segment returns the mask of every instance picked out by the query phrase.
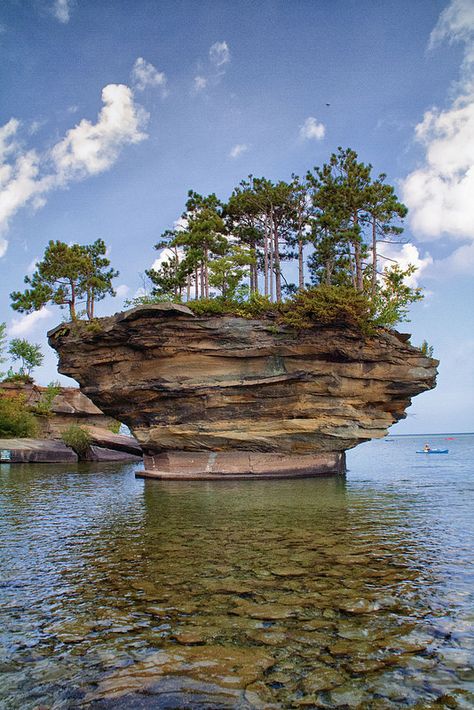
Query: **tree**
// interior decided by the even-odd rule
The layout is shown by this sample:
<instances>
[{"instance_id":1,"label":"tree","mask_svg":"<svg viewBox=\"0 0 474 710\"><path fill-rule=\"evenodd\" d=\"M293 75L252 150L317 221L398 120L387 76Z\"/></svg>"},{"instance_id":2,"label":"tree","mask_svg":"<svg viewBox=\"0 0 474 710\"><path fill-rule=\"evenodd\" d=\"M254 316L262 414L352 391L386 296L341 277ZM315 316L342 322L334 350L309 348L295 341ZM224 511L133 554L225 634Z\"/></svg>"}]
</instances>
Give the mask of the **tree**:
<instances>
[{"instance_id":1,"label":"tree","mask_svg":"<svg viewBox=\"0 0 474 710\"><path fill-rule=\"evenodd\" d=\"M371 274L371 282L370 289L372 298L376 296L378 269L378 242L384 242L392 243L402 234L403 228L395 222L398 218L401 222L406 215L408 210L405 205L399 202L393 187L385 183L386 175L382 174L373 182L368 191L367 212L371 230L371 249L372 253Z\"/></svg>"},{"instance_id":2,"label":"tree","mask_svg":"<svg viewBox=\"0 0 474 710\"><path fill-rule=\"evenodd\" d=\"M384 270L381 279L377 280L375 294L371 300L372 319L375 324L387 326L394 326L399 322L408 321L408 307L413 303L423 299L421 288L414 288L407 285L406 281L416 270L416 266L410 265L404 270L398 264L394 264Z\"/></svg>"},{"instance_id":3,"label":"tree","mask_svg":"<svg viewBox=\"0 0 474 710\"><path fill-rule=\"evenodd\" d=\"M183 248L178 246L179 232L175 230L166 230L162 235L160 241L156 244L154 248L159 251L167 249L171 252L167 260L163 260L159 268L153 268L146 271L145 274L153 283L152 296L160 299L181 300L183 290L187 285L187 298L189 301L190 293L190 275L193 269L188 259L182 258Z\"/></svg>"},{"instance_id":4,"label":"tree","mask_svg":"<svg viewBox=\"0 0 474 710\"><path fill-rule=\"evenodd\" d=\"M243 279L249 275L250 269L255 263L255 259L249 249L244 247L233 246L228 254L211 262L210 269L209 284L220 291L223 299L234 300L236 296Z\"/></svg>"},{"instance_id":5,"label":"tree","mask_svg":"<svg viewBox=\"0 0 474 710\"><path fill-rule=\"evenodd\" d=\"M24 281L29 287L23 292L18 291L11 294L12 308L20 312L28 313L39 310L47 304L51 303L68 308L70 319L74 321L78 318L77 309L78 304L85 303L87 316L91 320L94 316L94 303L104 298L107 293L115 295L111 281L119 274L116 270L108 269L110 262L105 256L106 249L104 241L99 239L91 245L83 246L77 244L69 245L60 241L50 241L41 260L32 276L26 276Z\"/></svg>"},{"instance_id":6,"label":"tree","mask_svg":"<svg viewBox=\"0 0 474 710\"><path fill-rule=\"evenodd\" d=\"M25 339L16 338L10 341L10 344L8 352L14 362L20 360L21 362L19 372L20 375L29 377L34 368L41 366L44 356L42 353L40 345L31 343Z\"/></svg>"},{"instance_id":7,"label":"tree","mask_svg":"<svg viewBox=\"0 0 474 710\"><path fill-rule=\"evenodd\" d=\"M89 320L94 319L94 307L96 302L104 299L108 294L114 296L116 295L115 291L112 284L112 280L118 276L119 272L110 268L110 261L106 256L107 249L105 242L101 239L97 239L93 244L82 247L89 260L86 270L81 279L80 288L81 292L85 292L86 300L86 313Z\"/></svg>"}]
</instances>

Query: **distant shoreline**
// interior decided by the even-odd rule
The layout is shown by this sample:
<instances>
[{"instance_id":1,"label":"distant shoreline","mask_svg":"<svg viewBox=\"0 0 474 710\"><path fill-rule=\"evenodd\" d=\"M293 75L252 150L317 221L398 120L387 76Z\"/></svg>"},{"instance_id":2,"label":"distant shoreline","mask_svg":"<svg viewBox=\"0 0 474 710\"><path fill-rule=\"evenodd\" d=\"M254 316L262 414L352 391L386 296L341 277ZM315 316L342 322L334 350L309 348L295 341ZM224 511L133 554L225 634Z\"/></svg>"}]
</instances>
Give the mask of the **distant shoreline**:
<instances>
[{"instance_id":1,"label":"distant shoreline","mask_svg":"<svg viewBox=\"0 0 474 710\"><path fill-rule=\"evenodd\" d=\"M474 432L442 432L438 433L424 433L402 434L388 434L385 438L389 437L393 438L410 437L420 436L425 437L450 436L465 436L474 435Z\"/></svg>"}]
</instances>

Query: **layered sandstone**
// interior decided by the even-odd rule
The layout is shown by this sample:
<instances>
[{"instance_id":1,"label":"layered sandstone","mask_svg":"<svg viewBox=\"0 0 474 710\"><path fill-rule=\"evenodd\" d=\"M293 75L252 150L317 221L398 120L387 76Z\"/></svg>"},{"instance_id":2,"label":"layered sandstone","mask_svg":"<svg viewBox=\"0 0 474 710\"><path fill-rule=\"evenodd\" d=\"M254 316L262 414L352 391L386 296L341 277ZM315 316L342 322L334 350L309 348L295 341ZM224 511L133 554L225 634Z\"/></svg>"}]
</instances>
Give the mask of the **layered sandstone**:
<instances>
[{"instance_id":1,"label":"layered sandstone","mask_svg":"<svg viewBox=\"0 0 474 710\"><path fill-rule=\"evenodd\" d=\"M282 474L295 471L340 470L344 451L372 438L383 437L390 425L402 418L414 395L434 387L437 362L409 344L407 336L382 330L370 338L347 326L316 327L297 332L270 319L252 320L233 316L197 317L186 307L169 304L139 307L101 320L95 329L64 324L49 333L49 342L59 355L59 371L78 380L82 391L106 414L129 425L146 455L146 466L168 474L181 468L184 474L246 473L255 474L278 469Z\"/></svg>"}]
</instances>

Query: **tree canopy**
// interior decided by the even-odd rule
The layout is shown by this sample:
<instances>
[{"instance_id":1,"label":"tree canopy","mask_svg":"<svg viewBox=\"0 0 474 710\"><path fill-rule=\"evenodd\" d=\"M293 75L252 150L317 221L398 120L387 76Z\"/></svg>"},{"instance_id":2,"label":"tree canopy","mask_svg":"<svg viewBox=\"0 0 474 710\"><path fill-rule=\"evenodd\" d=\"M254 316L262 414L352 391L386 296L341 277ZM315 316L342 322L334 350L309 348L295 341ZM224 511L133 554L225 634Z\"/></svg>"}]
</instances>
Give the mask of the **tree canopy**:
<instances>
[{"instance_id":1,"label":"tree canopy","mask_svg":"<svg viewBox=\"0 0 474 710\"><path fill-rule=\"evenodd\" d=\"M31 374L34 368L41 366L44 358L40 345L31 343L28 340L16 338L11 340L8 352L13 361L20 361L19 375L22 376L30 377Z\"/></svg>"},{"instance_id":2,"label":"tree canopy","mask_svg":"<svg viewBox=\"0 0 474 710\"><path fill-rule=\"evenodd\" d=\"M204 196L190 190L179 229L166 231L154 248L160 251L166 246L169 256L146 273L153 285L151 299L207 300L213 294L224 300L233 300L245 280L250 299L261 294L271 302L281 303L286 297L314 286L328 286L353 290L367 297L375 321L391 325L407 317L408 306L421 298L421 291L407 286L407 279L416 268L411 265L404 269L383 254L383 244L399 242L407 209L397 198L394 188L386 182L386 174L372 177L372 166L359 161L356 151L340 148L323 165L307 172L305 179L292 174L290 182L269 180L250 175L237 186L224 204L215 194ZM297 260L297 283L288 282L285 275L295 271L282 266Z\"/></svg>"},{"instance_id":3,"label":"tree canopy","mask_svg":"<svg viewBox=\"0 0 474 710\"><path fill-rule=\"evenodd\" d=\"M112 281L119 273L110 268L110 262L106 256L106 246L104 240L98 239L91 245L83 246L76 244L69 245L60 241L49 241L42 260L38 263L35 271L31 276L27 275L24 280L28 287L22 292L18 291L11 294L12 308L20 312L28 313L39 310L48 303L68 308L71 321L78 318L77 305L84 305L86 314L89 319L94 318L94 304L108 294L115 295Z\"/></svg>"}]
</instances>

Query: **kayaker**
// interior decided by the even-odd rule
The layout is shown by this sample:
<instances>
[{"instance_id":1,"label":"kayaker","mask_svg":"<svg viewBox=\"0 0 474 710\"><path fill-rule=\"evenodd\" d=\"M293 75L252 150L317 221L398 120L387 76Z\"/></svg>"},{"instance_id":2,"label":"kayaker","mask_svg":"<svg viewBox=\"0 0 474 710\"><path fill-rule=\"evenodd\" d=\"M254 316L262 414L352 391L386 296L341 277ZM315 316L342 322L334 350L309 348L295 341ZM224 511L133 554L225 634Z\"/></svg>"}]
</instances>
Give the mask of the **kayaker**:
<instances>
[{"instance_id":1,"label":"kayaker","mask_svg":"<svg viewBox=\"0 0 474 710\"><path fill-rule=\"evenodd\" d=\"M428 443L425 443L424 448L423 447L424 452L430 452L431 450L431 449Z\"/></svg>"}]
</instances>

